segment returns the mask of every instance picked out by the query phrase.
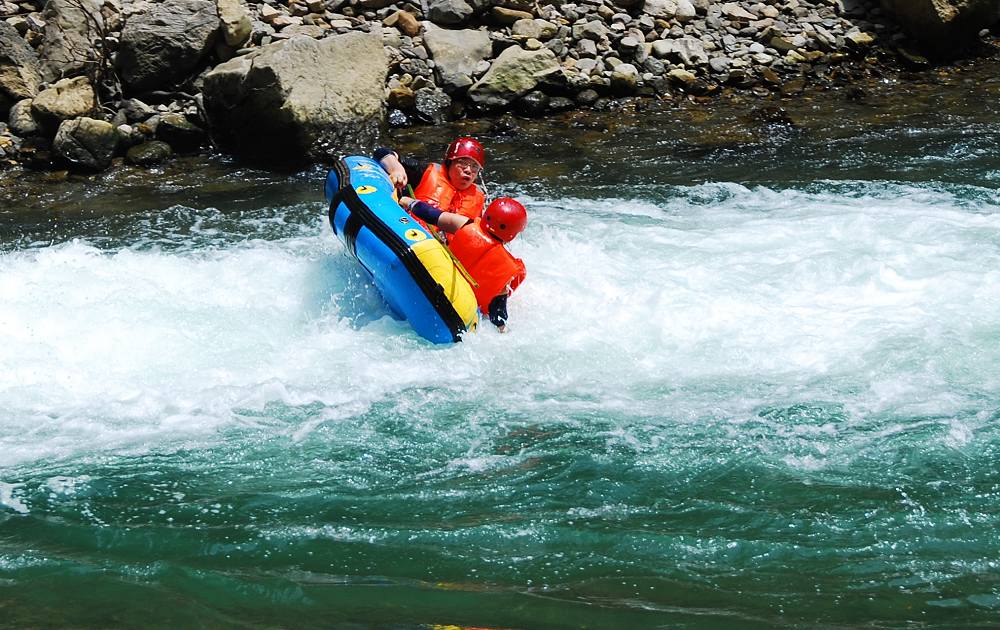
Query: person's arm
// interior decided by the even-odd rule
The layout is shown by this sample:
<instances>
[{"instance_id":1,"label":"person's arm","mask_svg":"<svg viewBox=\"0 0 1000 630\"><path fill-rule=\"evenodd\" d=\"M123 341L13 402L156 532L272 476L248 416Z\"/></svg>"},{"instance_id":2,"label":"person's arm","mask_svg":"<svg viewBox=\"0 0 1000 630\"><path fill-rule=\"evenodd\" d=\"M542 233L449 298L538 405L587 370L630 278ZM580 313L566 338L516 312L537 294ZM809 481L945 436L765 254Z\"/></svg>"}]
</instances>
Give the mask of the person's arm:
<instances>
[{"instance_id":1,"label":"person's arm","mask_svg":"<svg viewBox=\"0 0 1000 630\"><path fill-rule=\"evenodd\" d=\"M506 333L508 330L506 323L508 318L507 305L508 294L506 293L496 296L490 303L488 309L488 315L489 319L497 328L499 333Z\"/></svg>"},{"instance_id":2,"label":"person's arm","mask_svg":"<svg viewBox=\"0 0 1000 630\"><path fill-rule=\"evenodd\" d=\"M419 219L436 226L446 233L454 233L472 221L463 215L455 213L443 211L428 203L406 196L400 196L399 205Z\"/></svg>"},{"instance_id":3,"label":"person's arm","mask_svg":"<svg viewBox=\"0 0 1000 630\"><path fill-rule=\"evenodd\" d=\"M379 163L389 176L389 178L395 188L400 189L404 188L408 182L408 176L404 167L400 161L397 153L386 147L380 147L374 153L373 158Z\"/></svg>"},{"instance_id":4,"label":"person's arm","mask_svg":"<svg viewBox=\"0 0 1000 630\"><path fill-rule=\"evenodd\" d=\"M419 182L424 170L426 170L426 166L411 158L401 158L398 153L387 147L379 147L373 154L373 158L381 165L388 175L395 188L404 189L410 182Z\"/></svg>"}]
</instances>

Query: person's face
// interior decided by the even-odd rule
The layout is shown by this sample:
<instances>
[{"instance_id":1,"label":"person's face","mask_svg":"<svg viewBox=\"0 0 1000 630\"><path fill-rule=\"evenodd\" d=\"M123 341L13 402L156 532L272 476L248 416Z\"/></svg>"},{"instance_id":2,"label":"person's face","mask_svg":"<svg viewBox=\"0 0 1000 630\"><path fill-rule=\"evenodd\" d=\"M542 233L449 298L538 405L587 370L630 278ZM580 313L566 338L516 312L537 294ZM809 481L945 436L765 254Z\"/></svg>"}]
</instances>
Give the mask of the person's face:
<instances>
[{"instance_id":1,"label":"person's face","mask_svg":"<svg viewBox=\"0 0 1000 630\"><path fill-rule=\"evenodd\" d=\"M463 157L453 160L448 168L448 178L458 191L464 190L471 186L476 180L481 169L479 165L472 159Z\"/></svg>"}]
</instances>

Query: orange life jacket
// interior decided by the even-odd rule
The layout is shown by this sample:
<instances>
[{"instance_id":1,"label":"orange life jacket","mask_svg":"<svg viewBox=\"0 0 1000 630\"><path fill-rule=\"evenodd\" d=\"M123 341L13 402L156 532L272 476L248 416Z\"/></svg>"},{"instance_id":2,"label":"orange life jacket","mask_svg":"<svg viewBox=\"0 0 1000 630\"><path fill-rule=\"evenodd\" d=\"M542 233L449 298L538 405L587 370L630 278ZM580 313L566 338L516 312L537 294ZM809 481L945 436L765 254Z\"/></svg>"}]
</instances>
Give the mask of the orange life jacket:
<instances>
[{"instance_id":1,"label":"orange life jacket","mask_svg":"<svg viewBox=\"0 0 1000 630\"><path fill-rule=\"evenodd\" d=\"M526 269L522 260L515 257L504 247L503 243L488 233L482 225L480 219L476 218L473 223L468 224L450 236L449 245L452 252L479 285L473 288L481 312L487 315L490 302L497 296L506 293L508 288L513 292L526 277Z\"/></svg>"},{"instance_id":2,"label":"orange life jacket","mask_svg":"<svg viewBox=\"0 0 1000 630\"><path fill-rule=\"evenodd\" d=\"M444 168L441 164L432 163L427 168L414 192L414 197L419 200L427 202L441 210L461 214L471 219L481 216L486 197L475 183L463 191L459 191L453 186L448 178Z\"/></svg>"}]
</instances>

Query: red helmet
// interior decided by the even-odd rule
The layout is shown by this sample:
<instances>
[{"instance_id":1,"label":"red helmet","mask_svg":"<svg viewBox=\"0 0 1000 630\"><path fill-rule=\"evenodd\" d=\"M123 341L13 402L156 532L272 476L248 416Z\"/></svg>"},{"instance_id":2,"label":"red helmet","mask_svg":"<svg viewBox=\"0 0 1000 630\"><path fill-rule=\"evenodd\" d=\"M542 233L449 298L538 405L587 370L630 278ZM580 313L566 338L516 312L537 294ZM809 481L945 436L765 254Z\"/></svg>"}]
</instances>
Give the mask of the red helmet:
<instances>
[{"instance_id":1,"label":"red helmet","mask_svg":"<svg viewBox=\"0 0 1000 630\"><path fill-rule=\"evenodd\" d=\"M527 213L525 207L519 202L512 198L502 197L494 200L487 208L483 214L483 222L488 230L503 242L509 242L525 229L527 222Z\"/></svg>"},{"instance_id":2,"label":"red helmet","mask_svg":"<svg viewBox=\"0 0 1000 630\"><path fill-rule=\"evenodd\" d=\"M460 137L452 142L448 147L445 154L445 160L452 160L465 157L473 160L478 163L481 168L485 166L485 151L482 145L474 139L469 137Z\"/></svg>"}]
</instances>

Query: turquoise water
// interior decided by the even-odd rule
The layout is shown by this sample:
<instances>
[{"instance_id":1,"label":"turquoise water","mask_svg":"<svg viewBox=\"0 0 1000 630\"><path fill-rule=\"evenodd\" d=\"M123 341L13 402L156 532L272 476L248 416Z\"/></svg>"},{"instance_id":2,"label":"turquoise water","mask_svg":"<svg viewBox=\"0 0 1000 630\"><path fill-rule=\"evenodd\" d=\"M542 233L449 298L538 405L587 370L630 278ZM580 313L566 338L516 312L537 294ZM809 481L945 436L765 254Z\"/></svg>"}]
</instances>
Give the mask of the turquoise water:
<instances>
[{"instance_id":1,"label":"turquoise water","mask_svg":"<svg viewBox=\"0 0 1000 630\"><path fill-rule=\"evenodd\" d=\"M167 173L96 196L62 200L54 221L27 211L7 226L0 268L0 625L18 627L426 628L437 624L499 628L984 627L1000 624L1000 208L998 131L979 121L939 119L857 133L782 132L742 146L622 139L615 131L597 133L609 143L580 150L550 169L512 158L517 143L562 144L536 136L497 142L497 191L519 194L532 211L531 225L512 249L528 263L528 280L511 301L512 332L501 336L487 326L458 346L431 347L393 318L325 224L320 170L285 177L224 169L202 187ZM600 150L610 157L603 165L587 158Z\"/></svg>"}]
</instances>

